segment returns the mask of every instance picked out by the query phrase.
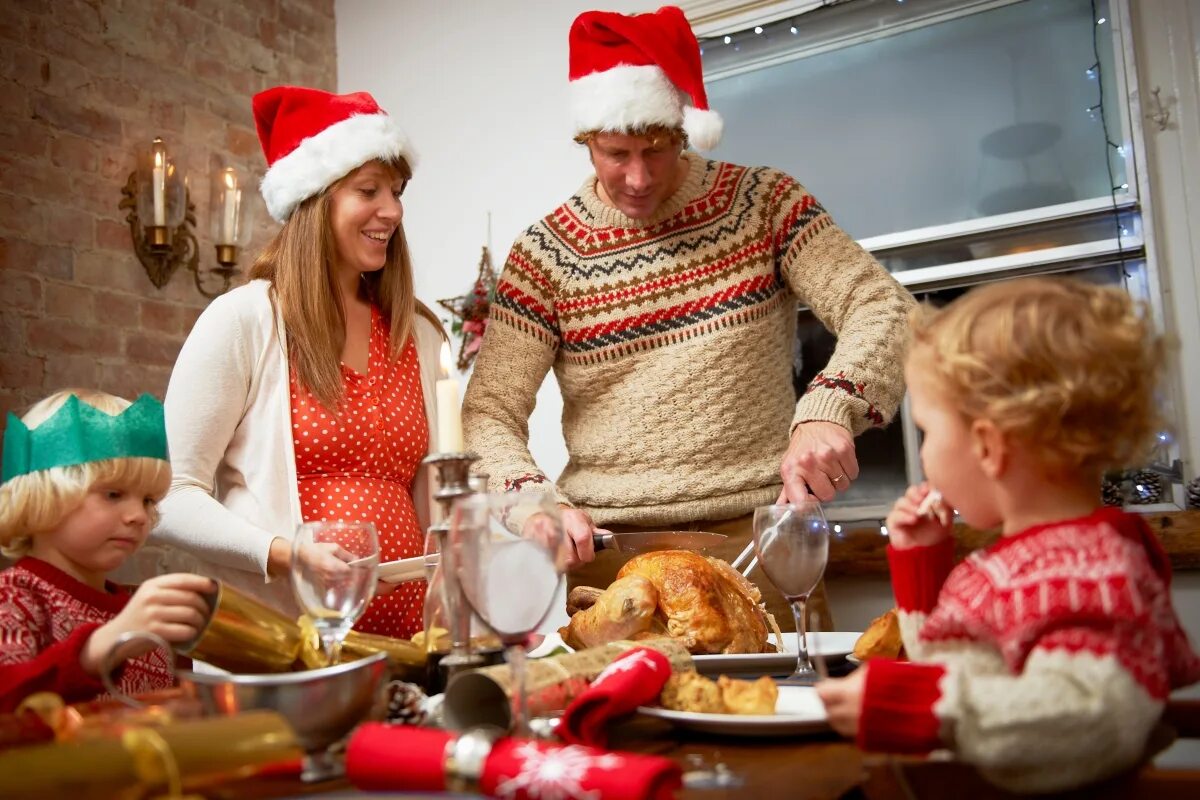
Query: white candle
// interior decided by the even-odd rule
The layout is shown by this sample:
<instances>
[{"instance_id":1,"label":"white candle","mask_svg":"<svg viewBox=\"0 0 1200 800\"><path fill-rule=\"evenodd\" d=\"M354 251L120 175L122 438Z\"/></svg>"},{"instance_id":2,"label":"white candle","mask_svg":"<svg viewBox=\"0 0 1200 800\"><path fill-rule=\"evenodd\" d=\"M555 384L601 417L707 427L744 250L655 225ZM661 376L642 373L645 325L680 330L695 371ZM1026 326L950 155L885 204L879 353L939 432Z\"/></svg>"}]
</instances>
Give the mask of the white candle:
<instances>
[{"instance_id":1,"label":"white candle","mask_svg":"<svg viewBox=\"0 0 1200 800\"><path fill-rule=\"evenodd\" d=\"M165 168L162 150L155 148L154 155L154 162L152 172L152 185L154 225L160 227L165 225Z\"/></svg>"},{"instance_id":2,"label":"white candle","mask_svg":"<svg viewBox=\"0 0 1200 800\"><path fill-rule=\"evenodd\" d=\"M231 167L225 171L223 178L225 186L224 193L224 207L221 244L236 245L238 236L238 210L241 192L237 185L236 176Z\"/></svg>"},{"instance_id":3,"label":"white candle","mask_svg":"<svg viewBox=\"0 0 1200 800\"><path fill-rule=\"evenodd\" d=\"M463 438L459 403L458 380L450 375L453 366L449 344L443 343L441 351L441 377L436 384L436 406L438 419L437 430L437 453L463 452Z\"/></svg>"}]
</instances>

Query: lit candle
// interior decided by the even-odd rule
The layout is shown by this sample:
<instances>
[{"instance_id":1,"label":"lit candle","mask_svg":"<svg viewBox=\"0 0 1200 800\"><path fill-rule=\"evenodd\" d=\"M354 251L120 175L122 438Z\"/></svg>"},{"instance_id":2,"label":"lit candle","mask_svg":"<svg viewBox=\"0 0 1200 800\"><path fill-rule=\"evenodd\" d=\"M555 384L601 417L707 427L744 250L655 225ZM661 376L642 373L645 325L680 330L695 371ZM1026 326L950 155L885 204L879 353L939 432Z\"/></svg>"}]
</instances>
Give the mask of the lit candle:
<instances>
[{"instance_id":1,"label":"lit candle","mask_svg":"<svg viewBox=\"0 0 1200 800\"><path fill-rule=\"evenodd\" d=\"M449 344L444 342L441 349L440 364L442 377L436 382L436 406L438 418L437 433L437 451L442 453L463 452L463 438L459 403L458 382L452 375L453 364Z\"/></svg>"},{"instance_id":2,"label":"lit candle","mask_svg":"<svg viewBox=\"0 0 1200 800\"><path fill-rule=\"evenodd\" d=\"M232 168L227 168L223 173L224 187L224 208L221 240L218 244L236 245L238 237L238 210L241 192L237 185L236 174Z\"/></svg>"},{"instance_id":3,"label":"lit candle","mask_svg":"<svg viewBox=\"0 0 1200 800\"><path fill-rule=\"evenodd\" d=\"M152 170L152 182L153 204L154 225L160 227L165 226L165 169L164 156L160 140L156 140L154 150L154 162Z\"/></svg>"}]
</instances>

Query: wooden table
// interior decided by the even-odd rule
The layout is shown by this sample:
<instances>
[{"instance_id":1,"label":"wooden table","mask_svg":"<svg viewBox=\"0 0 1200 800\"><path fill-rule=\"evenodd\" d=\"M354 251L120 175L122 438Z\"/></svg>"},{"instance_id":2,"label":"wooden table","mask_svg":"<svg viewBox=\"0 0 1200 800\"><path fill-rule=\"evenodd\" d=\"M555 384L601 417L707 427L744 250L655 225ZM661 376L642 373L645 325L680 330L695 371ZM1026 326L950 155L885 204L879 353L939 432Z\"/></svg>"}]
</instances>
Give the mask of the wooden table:
<instances>
[{"instance_id":1,"label":"wooden table","mask_svg":"<svg viewBox=\"0 0 1200 800\"><path fill-rule=\"evenodd\" d=\"M668 757L678 762L685 772L697 769L697 761L710 771L719 762L744 782L740 785L723 788L685 789L677 795L682 800L727 800L786 798L793 800L836 800L854 789L865 779L862 754L856 747L832 735L804 736L773 739L757 738L734 739L681 732L658 720L636 719L614 728L610 744L613 748ZM250 779L205 790L204 796L220 800L246 800L250 798L277 798L353 791L347 781L336 781L315 785L304 785L295 777Z\"/></svg>"}]
</instances>

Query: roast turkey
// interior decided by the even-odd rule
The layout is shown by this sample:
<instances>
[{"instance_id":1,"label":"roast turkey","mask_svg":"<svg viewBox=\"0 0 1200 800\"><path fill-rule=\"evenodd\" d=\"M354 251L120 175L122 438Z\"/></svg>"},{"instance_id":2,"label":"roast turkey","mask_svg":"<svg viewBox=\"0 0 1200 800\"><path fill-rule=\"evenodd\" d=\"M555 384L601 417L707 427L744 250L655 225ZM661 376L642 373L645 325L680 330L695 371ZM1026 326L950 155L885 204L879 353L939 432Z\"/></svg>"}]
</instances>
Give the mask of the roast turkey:
<instances>
[{"instance_id":1,"label":"roast turkey","mask_svg":"<svg viewBox=\"0 0 1200 800\"><path fill-rule=\"evenodd\" d=\"M566 644L576 648L585 648L621 639L638 639L666 634L681 641L693 655L773 652L775 648L767 641L768 619L758 589L724 561L681 549L646 553L635 557L622 567L613 583L603 591L590 587L575 587L568 597L568 612L573 612L569 625L559 630Z\"/></svg>"}]
</instances>

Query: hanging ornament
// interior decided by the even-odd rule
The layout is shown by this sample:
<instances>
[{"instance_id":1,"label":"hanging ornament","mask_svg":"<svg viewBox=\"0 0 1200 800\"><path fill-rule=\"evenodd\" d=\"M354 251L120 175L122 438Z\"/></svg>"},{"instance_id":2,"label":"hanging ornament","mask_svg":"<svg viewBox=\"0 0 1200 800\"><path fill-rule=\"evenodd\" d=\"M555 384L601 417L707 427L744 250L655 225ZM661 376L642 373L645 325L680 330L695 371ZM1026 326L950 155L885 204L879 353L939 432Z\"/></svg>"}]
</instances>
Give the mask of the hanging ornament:
<instances>
[{"instance_id":1,"label":"hanging ornament","mask_svg":"<svg viewBox=\"0 0 1200 800\"><path fill-rule=\"evenodd\" d=\"M1193 509L1200 509L1200 476L1196 476L1187 484L1186 497L1187 507Z\"/></svg>"},{"instance_id":2,"label":"hanging ornament","mask_svg":"<svg viewBox=\"0 0 1200 800\"><path fill-rule=\"evenodd\" d=\"M1165 492L1165 488L1162 478L1155 472L1148 470L1139 470L1131 474L1132 490L1133 488L1131 502L1136 505L1146 505L1161 502Z\"/></svg>"},{"instance_id":3,"label":"hanging ornament","mask_svg":"<svg viewBox=\"0 0 1200 800\"><path fill-rule=\"evenodd\" d=\"M1113 507L1120 507L1124 505L1124 494L1122 489L1119 475L1117 476L1107 476L1103 479L1101 492L1103 505Z\"/></svg>"},{"instance_id":4,"label":"hanging ornament","mask_svg":"<svg viewBox=\"0 0 1200 800\"><path fill-rule=\"evenodd\" d=\"M437 301L454 316L448 321L453 334L461 338L456 365L461 372L468 369L481 345L496 287L496 276L492 266L488 246L482 248L477 276L470 291L462 296Z\"/></svg>"}]
</instances>

